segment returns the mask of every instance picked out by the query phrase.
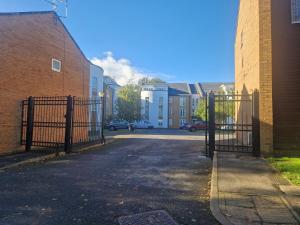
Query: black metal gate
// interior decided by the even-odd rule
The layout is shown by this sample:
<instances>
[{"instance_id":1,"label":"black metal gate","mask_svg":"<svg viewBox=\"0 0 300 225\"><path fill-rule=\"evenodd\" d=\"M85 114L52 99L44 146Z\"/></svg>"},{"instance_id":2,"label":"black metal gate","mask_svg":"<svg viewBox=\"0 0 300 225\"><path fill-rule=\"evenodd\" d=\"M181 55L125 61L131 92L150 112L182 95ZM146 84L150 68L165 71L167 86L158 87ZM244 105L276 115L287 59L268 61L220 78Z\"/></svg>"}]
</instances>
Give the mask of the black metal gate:
<instances>
[{"instance_id":1,"label":"black metal gate","mask_svg":"<svg viewBox=\"0 0 300 225\"><path fill-rule=\"evenodd\" d=\"M260 144L259 137L260 136L259 131L259 95L257 91L252 94L218 94L210 93L207 99L208 104L207 109L208 125L206 135L206 143L208 156L209 155L212 159L214 151L226 152L252 153L257 156L261 155L259 149Z\"/></svg>"},{"instance_id":2,"label":"black metal gate","mask_svg":"<svg viewBox=\"0 0 300 225\"><path fill-rule=\"evenodd\" d=\"M21 144L26 146L27 151L31 150L31 146L44 147L49 149L56 148L54 149L64 148L65 152L70 152L73 145L90 143L103 141L102 122L102 98L82 98L67 96L63 96L61 97L30 97L22 102L22 109Z\"/></svg>"}]
</instances>

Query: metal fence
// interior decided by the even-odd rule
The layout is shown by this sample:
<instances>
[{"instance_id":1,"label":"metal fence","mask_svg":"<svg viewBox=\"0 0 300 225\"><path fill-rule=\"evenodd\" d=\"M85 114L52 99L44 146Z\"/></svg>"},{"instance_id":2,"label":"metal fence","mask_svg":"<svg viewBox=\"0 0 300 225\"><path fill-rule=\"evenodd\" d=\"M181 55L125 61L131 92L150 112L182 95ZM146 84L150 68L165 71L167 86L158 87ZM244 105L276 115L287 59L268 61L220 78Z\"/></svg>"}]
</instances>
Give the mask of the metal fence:
<instances>
[{"instance_id":1,"label":"metal fence","mask_svg":"<svg viewBox=\"0 0 300 225\"><path fill-rule=\"evenodd\" d=\"M206 142L206 146L208 147L208 154L212 157L214 151L228 152L252 153L255 155L259 155L259 121L258 117L259 113L258 111L259 103L258 104L259 96L257 91L252 94L239 94L219 95L212 93L209 94L207 107L208 123Z\"/></svg>"},{"instance_id":2,"label":"metal fence","mask_svg":"<svg viewBox=\"0 0 300 225\"><path fill-rule=\"evenodd\" d=\"M26 150L30 150L32 146L51 148L62 148L69 153L74 145L91 143L92 142L99 142L103 140L102 129L102 99L97 97L93 98L83 98L67 96L63 96L61 97L30 97L22 102L22 115L21 138L21 144L26 146Z\"/></svg>"}]
</instances>

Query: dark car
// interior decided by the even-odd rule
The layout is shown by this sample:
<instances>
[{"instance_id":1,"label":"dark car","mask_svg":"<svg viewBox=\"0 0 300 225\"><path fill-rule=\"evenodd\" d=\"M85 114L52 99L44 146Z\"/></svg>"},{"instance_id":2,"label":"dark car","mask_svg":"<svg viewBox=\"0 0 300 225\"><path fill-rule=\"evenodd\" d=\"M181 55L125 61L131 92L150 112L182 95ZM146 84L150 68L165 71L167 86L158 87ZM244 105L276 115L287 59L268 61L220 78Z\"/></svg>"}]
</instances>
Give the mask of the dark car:
<instances>
[{"instance_id":1,"label":"dark car","mask_svg":"<svg viewBox=\"0 0 300 225\"><path fill-rule=\"evenodd\" d=\"M129 121L123 120L119 120L121 121L114 121L110 122L109 126L108 124L108 129L112 131L115 131L121 129L129 129L130 124L132 128L133 125L128 122Z\"/></svg>"},{"instance_id":2,"label":"dark car","mask_svg":"<svg viewBox=\"0 0 300 225\"><path fill-rule=\"evenodd\" d=\"M207 122L203 121L199 121L201 122L198 122L194 124L190 125L189 129L188 127L189 131L194 132L198 130L203 130L207 129Z\"/></svg>"},{"instance_id":3,"label":"dark car","mask_svg":"<svg viewBox=\"0 0 300 225\"><path fill-rule=\"evenodd\" d=\"M185 123L179 127L179 129L184 130L190 129L188 128L192 125L189 123Z\"/></svg>"}]
</instances>

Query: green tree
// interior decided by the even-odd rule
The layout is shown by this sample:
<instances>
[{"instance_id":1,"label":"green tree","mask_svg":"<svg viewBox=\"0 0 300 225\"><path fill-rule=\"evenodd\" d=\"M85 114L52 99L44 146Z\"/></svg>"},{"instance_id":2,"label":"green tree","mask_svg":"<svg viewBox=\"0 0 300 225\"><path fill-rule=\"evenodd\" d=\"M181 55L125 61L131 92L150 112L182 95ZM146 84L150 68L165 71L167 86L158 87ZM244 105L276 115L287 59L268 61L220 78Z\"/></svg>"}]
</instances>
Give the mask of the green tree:
<instances>
[{"instance_id":1,"label":"green tree","mask_svg":"<svg viewBox=\"0 0 300 225\"><path fill-rule=\"evenodd\" d=\"M195 115L198 119L205 121L206 119L206 100L207 99L203 98L199 101L198 106L196 110Z\"/></svg>"},{"instance_id":2,"label":"green tree","mask_svg":"<svg viewBox=\"0 0 300 225\"><path fill-rule=\"evenodd\" d=\"M227 122L226 121L228 117L234 118L235 112L235 105L233 100L228 95L227 100L225 96L223 97L215 97L220 99L220 101L216 101L215 104L215 119L217 123ZM206 104L208 108L208 102L207 104L206 102L206 98L202 98L199 103L195 113L196 117L201 120L205 121L206 119ZM208 111L208 109L207 110L207 119L209 118Z\"/></svg>"},{"instance_id":3,"label":"green tree","mask_svg":"<svg viewBox=\"0 0 300 225\"><path fill-rule=\"evenodd\" d=\"M129 84L124 86L123 86L118 93L117 106L117 110L119 119L123 119L128 121L131 122L135 120L139 120L141 116L140 114L141 108L140 91L138 86L133 84Z\"/></svg>"},{"instance_id":4,"label":"green tree","mask_svg":"<svg viewBox=\"0 0 300 225\"><path fill-rule=\"evenodd\" d=\"M145 78L141 78L138 82L138 85L141 86L145 85L158 84L162 84L167 83L159 78L153 78L143 77Z\"/></svg>"}]
</instances>

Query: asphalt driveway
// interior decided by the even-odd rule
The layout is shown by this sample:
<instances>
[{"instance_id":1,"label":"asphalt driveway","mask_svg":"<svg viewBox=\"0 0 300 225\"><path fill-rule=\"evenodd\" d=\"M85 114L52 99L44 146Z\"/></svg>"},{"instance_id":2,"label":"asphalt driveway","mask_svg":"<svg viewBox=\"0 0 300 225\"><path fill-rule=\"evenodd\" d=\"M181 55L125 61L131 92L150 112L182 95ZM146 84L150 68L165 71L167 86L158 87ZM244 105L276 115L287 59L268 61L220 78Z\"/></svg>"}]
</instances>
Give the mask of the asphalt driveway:
<instances>
[{"instance_id":1,"label":"asphalt driveway","mask_svg":"<svg viewBox=\"0 0 300 225\"><path fill-rule=\"evenodd\" d=\"M211 168L211 161L204 156L203 135L196 133L191 133L183 131L165 130L154 130L150 131L137 131L132 134L125 133L117 136L121 140L95 151L73 155L39 164L20 168L0 173L0 225L31 225L35 224L48 225L111 225L118 224L117 219L121 216L145 212L160 209L166 210L179 224L217 224L209 209L209 183Z\"/></svg>"}]
</instances>

